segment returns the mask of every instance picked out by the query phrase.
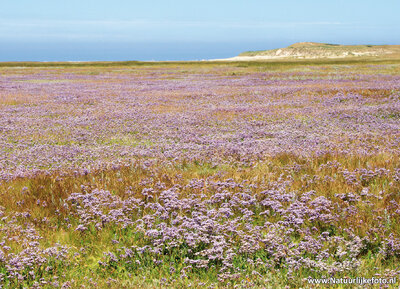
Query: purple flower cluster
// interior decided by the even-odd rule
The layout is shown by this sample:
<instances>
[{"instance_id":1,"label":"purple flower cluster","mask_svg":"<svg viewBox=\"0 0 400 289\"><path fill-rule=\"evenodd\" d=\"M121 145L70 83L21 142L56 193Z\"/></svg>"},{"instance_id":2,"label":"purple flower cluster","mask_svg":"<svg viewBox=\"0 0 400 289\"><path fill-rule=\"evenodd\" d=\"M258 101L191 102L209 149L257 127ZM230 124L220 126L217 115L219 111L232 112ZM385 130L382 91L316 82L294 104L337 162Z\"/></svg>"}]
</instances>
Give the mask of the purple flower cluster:
<instances>
[{"instance_id":1,"label":"purple flower cluster","mask_svg":"<svg viewBox=\"0 0 400 289\"><path fill-rule=\"evenodd\" d=\"M357 215L358 209L351 204L363 202L360 195L351 193L344 195L337 195L332 199L322 196L315 191L297 192L287 190L292 181L284 180L270 184L270 188L262 191L254 187L229 179L223 182L219 181L193 179L185 186L176 185L167 189L153 189L147 188L142 191L141 198L129 197L122 198L103 190L71 195L65 203L79 220L76 230L89 233L88 229L101 230L106 226L131 230L141 238L140 244L118 246L118 242L113 242L117 249L113 252L107 252L101 266L121 266L128 265L138 269L146 258L150 258L155 265L163 263L164 255L175 251L179 252L187 266L182 274L188 270L217 267L221 278L230 274L241 274L240 268L235 266L240 258L247 258L256 272L278 266L284 266L290 275L300 268L307 268L312 271L332 274L356 269L360 264L358 258L374 241L372 237L360 237L353 233L353 228L340 228L339 223L343 223L352 214ZM399 254L400 242L391 237L377 245L385 258ZM375 197L367 194L368 199Z\"/></svg>"},{"instance_id":2,"label":"purple flower cluster","mask_svg":"<svg viewBox=\"0 0 400 289\"><path fill-rule=\"evenodd\" d=\"M305 156L333 153L372 155L380 152L399 154L399 129L400 103L398 97L400 78L396 75L382 75L378 77L340 71L334 76L320 77L320 69L310 73L294 72L244 73L236 76L226 75L230 68L215 68L207 73L195 70L184 74L177 69L166 72L162 68L146 69L137 68L137 74L126 68L94 75L50 69L15 70L0 77L0 106L4 98L0 116L0 179L5 180L21 176L33 175L41 171L69 170L84 174L97 168L119 166L138 158L152 158L174 160L182 159L232 164L250 164L267 156L283 153L290 153ZM7 99L15 99L17 95L24 100L13 105L8 104Z\"/></svg>"},{"instance_id":3,"label":"purple flower cluster","mask_svg":"<svg viewBox=\"0 0 400 289\"><path fill-rule=\"evenodd\" d=\"M0 209L1 220L0 221L0 266L1 270L0 277L0 283L12 285L20 284L37 279L46 273L51 276L52 272L55 272L57 263L62 263L66 265L68 259L69 247L58 245L43 248L39 242L42 238L35 229L33 224L29 223L29 214L17 213L10 215L4 215L3 210ZM23 219L25 224L21 227L19 219ZM46 279L41 280L46 284Z\"/></svg>"}]
</instances>

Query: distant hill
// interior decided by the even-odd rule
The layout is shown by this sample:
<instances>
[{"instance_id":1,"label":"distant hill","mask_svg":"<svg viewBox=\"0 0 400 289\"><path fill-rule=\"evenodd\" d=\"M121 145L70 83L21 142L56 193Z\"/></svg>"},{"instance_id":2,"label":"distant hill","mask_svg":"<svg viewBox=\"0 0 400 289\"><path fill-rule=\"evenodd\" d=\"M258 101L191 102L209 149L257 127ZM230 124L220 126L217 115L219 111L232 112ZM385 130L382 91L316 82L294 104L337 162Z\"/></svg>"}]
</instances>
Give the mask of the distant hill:
<instances>
[{"instance_id":1,"label":"distant hill","mask_svg":"<svg viewBox=\"0 0 400 289\"><path fill-rule=\"evenodd\" d=\"M309 42L299 42L301 43L296 43L285 48L273 49L274 50L252 51L244 52L235 57L228 59L229 60L251 60L274 59L312 59L335 58L379 57L383 58L400 57L400 45L345 45L321 43Z\"/></svg>"}]
</instances>

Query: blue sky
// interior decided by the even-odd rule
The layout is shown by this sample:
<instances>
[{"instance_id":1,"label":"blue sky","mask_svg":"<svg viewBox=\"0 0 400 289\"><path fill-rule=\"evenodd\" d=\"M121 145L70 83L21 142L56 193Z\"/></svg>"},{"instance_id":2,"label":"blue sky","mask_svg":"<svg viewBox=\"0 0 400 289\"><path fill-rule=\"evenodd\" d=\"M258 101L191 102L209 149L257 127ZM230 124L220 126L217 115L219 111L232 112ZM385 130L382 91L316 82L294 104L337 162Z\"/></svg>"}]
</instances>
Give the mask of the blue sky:
<instances>
[{"instance_id":1,"label":"blue sky","mask_svg":"<svg viewBox=\"0 0 400 289\"><path fill-rule=\"evenodd\" d=\"M319 1L303 0L257 1L253 0L241 1L230 0L176 1L159 0L139 1L117 0L112 1L96 0L70 0L66 1L44 0L22 0L16 1L0 0L0 61L19 61L34 60L38 61L71 60L183 60L208 59L234 56L243 51L277 48L301 41L310 41L346 44L400 44L400 0L371 1L367 0L345 0Z\"/></svg>"}]
</instances>

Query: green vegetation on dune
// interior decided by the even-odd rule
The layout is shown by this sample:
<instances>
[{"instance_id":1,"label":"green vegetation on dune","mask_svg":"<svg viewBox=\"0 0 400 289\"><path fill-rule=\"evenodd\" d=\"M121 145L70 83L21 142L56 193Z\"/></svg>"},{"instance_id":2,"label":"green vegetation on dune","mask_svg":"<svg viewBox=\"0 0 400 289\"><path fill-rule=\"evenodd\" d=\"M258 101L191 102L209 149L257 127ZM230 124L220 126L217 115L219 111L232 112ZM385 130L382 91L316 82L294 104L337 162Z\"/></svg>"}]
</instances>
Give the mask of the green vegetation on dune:
<instances>
[{"instance_id":1,"label":"green vegetation on dune","mask_svg":"<svg viewBox=\"0 0 400 289\"><path fill-rule=\"evenodd\" d=\"M296 43L285 48L274 49L270 50L250 51L243 52L238 56L264 56L277 59L282 58L303 58L307 59L322 58L320 59L329 58L355 58L353 57L362 58L400 58L400 45L344 45L324 43L304 42L300 43Z\"/></svg>"}]
</instances>

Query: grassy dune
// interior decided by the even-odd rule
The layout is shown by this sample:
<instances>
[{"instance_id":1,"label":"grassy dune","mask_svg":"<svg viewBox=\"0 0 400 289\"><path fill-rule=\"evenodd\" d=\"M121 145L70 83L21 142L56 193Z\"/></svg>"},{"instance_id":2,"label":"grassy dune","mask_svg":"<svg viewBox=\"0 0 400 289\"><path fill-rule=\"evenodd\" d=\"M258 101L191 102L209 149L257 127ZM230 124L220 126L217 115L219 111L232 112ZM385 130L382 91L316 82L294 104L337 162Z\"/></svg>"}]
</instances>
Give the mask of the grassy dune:
<instances>
[{"instance_id":1,"label":"grassy dune","mask_svg":"<svg viewBox=\"0 0 400 289\"><path fill-rule=\"evenodd\" d=\"M348 59L360 58L369 59L375 59L379 58L384 59L400 58L400 45L344 45L324 43L306 42L302 42L300 43L296 43L285 48L257 51L249 51L239 54L239 57L248 56L252 57L259 56L269 57L272 59L278 59L282 58L291 59L327 59L331 58Z\"/></svg>"}]
</instances>

